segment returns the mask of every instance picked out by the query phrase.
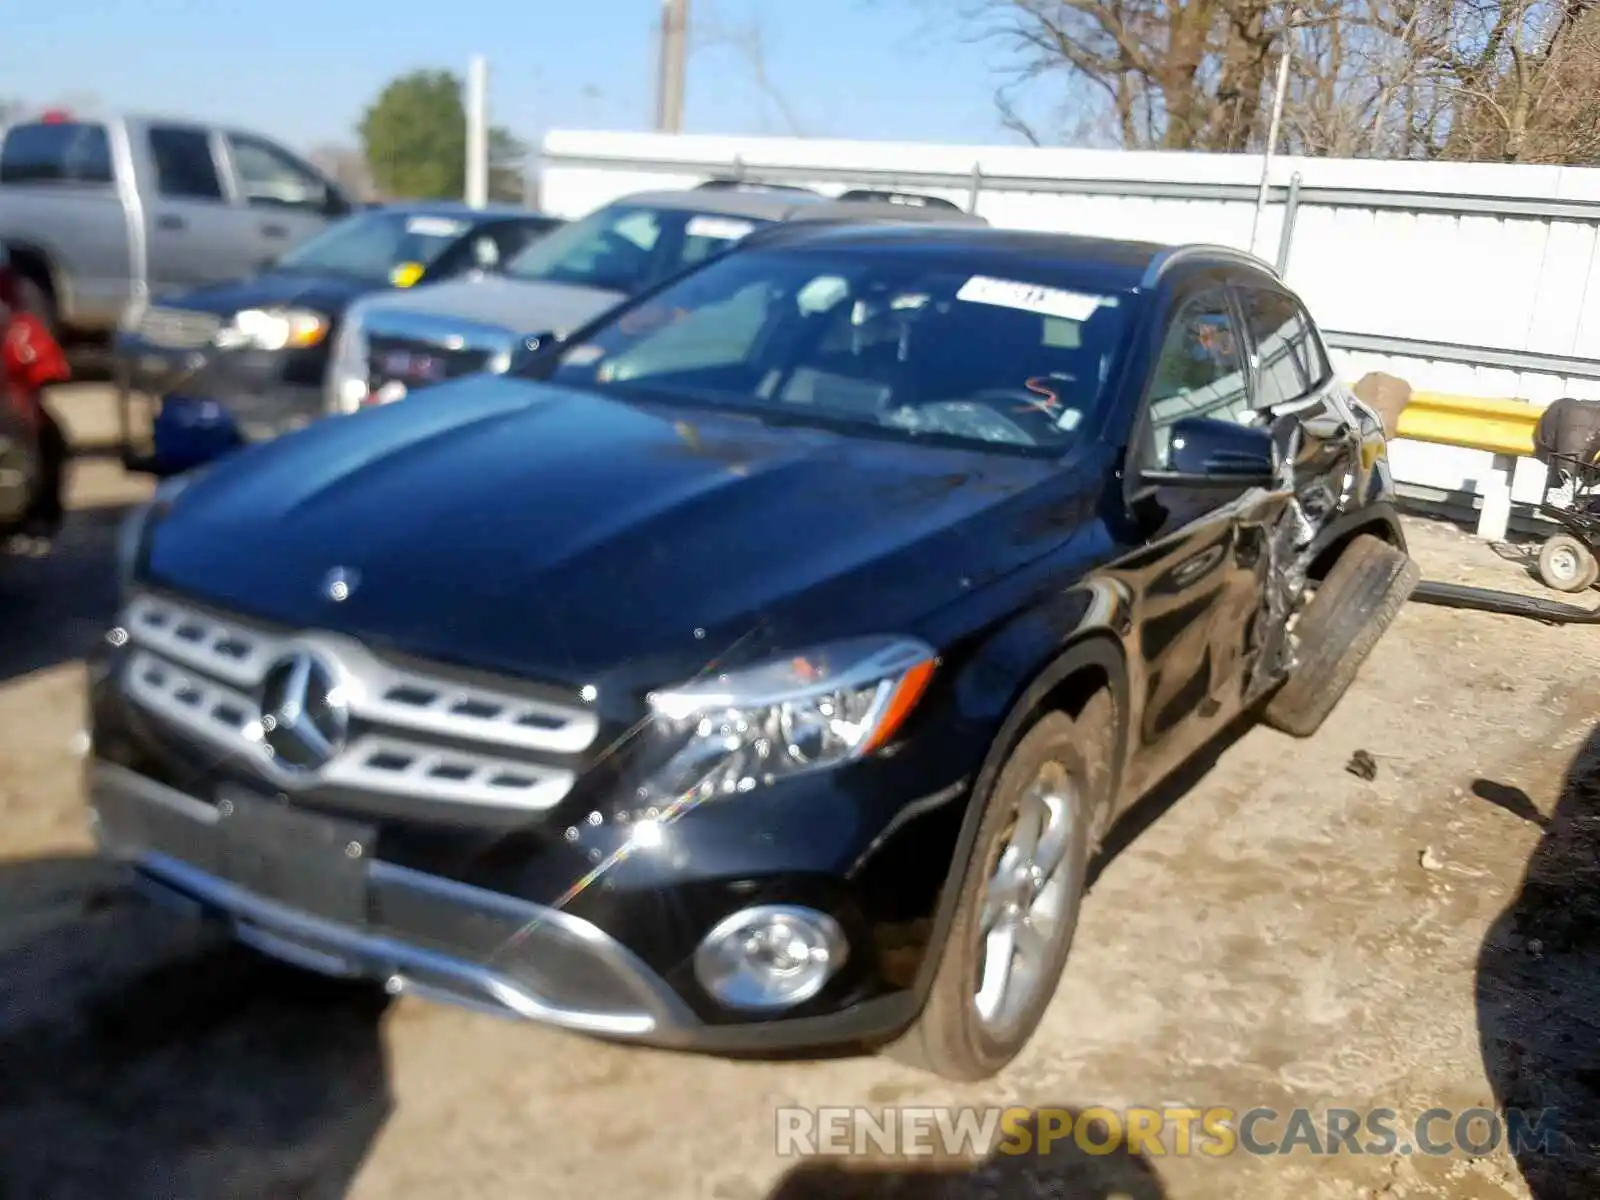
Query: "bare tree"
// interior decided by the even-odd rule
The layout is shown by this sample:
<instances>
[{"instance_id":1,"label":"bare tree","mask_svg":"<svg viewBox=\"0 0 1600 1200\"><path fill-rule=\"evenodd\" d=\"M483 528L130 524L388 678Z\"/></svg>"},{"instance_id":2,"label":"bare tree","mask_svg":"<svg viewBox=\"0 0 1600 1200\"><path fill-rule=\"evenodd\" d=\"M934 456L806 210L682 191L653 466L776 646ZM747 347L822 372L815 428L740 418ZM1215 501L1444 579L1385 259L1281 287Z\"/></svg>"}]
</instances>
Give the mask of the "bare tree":
<instances>
[{"instance_id":1,"label":"bare tree","mask_svg":"<svg viewBox=\"0 0 1600 1200\"><path fill-rule=\"evenodd\" d=\"M766 29L758 18L742 21L732 21L708 6L697 6L690 31L691 50L728 49L739 59L758 92L777 115L785 133L792 136L807 136L808 126L771 76L768 64Z\"/></svg>"},{"instance_id":2,"label":"bare tree","mask_svg":"<svg viewBox=\"0 0 1600 1200\"><path fill-rule=\"evenodd\" d=\"M995 95L1003 124L1031 142L1110 140L1125 147L1235 151L1260 150L1269 121L1272 79L1279 56L1288 52L1292 67L1284 111L1283 150L1311 155L1497 159L1502 161L1589 162L1600 156L1600 0L924 0L923 6L952 9L971 37L1006 51L1005 81ZM1062 118L1048 130L1019 116L1023 95L1057 95Z\"/></svg>"}]
</instances>

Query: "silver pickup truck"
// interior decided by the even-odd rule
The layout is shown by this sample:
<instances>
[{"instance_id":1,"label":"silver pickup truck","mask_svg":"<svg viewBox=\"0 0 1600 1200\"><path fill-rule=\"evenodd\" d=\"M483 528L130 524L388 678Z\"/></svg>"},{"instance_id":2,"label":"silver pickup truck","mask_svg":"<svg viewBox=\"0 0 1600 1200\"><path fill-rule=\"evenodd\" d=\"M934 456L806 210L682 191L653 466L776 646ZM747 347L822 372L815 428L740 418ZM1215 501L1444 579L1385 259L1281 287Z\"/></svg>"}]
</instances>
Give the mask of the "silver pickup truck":
<instances>
[{"instance_id":1,"label":"silver pickup truck","mask_svg":"<svg viewBox=\"0 0 1600 1200\"><path fill-rule=\"evenodd\" d=\"M354 207L338 186L279 144L250 132L182 119L124 116L80 120L64 113L49 113L0 130L0 244L6 245L29 304L67 334L96 336L111 333L130 306L162 292L249 275Z\"/></svg>"}]
</instances>

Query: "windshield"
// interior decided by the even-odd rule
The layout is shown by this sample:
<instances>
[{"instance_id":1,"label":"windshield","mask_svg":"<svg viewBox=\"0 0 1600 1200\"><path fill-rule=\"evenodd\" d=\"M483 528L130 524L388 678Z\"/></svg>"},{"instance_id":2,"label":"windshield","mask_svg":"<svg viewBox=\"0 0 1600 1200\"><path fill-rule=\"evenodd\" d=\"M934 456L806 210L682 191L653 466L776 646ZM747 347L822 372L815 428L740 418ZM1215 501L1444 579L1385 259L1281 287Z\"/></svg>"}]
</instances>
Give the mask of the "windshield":
<instances>
[{"instance_id":1,"label":"windshield","mask_svg":"<svg viewBox=\"0 0 1600 1200\"><path fill-rule=\"evenodd\" d=\"M631 294L726 249L766 222L687 210L627 205L615 205L601 209L535 243L508 264L504 274L516 279L579 285Z\"/></svg>"},{"instance_id":2,"label":"windshield","mask_svg":"<svg viewBox=\"0 0 1600 1200\"><path fill-rule=\"evenodd\" d=\"M412 283L471 228L470 222L456 218L377 211L361 214L341 221L287 253L276 266L280 270L341 275L374 282Z\"/></svg>"},{"instance_id":3,"label":"windshield","mask_svg":"<svg viewBox=\"0 0 1600 1200\"><path fill-rule=\"evenodd\" d=\"M914 252L771 250L742 252L697 272L603 325L593 338L560 351L547 377L552 381L629 398L725 406L767 418L975 445L1017 447L1060 454L1097 413L1120 351L1129 298L1075 287L1070 274L1037 265L950 264Z\"/></svg>"}]
</instances>

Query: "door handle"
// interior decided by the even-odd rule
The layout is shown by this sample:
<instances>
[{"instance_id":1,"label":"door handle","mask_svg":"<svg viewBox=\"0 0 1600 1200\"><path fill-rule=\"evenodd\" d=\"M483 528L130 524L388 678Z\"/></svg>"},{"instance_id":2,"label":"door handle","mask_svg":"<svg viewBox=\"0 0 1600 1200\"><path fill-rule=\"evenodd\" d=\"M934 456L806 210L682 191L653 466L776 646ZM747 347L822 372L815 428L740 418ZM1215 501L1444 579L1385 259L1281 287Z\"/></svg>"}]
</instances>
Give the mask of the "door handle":
<instances>
[{"instance_id":1,"label":"door handle","mask_svg":"<svg viewBox=\"0 0 1600 1200\"><path fill-rule=\"evenodd\" d=\"M270 238L279 239L287 237L289 233L287 228L279 224L271 223L260 226L261 233L265 236Z\"/></svg>"},{"instance_id":2,"label":"door handle","mask_svg":"<svg viewBox=\"0 0 1600 1200\"><path fill-rule=\"evenodd\" d=\"M172 214L163 214L157 218L157 227L164 230L180 231L186 228L186 222L182 217Z\"/></svg>"}]
</instances>

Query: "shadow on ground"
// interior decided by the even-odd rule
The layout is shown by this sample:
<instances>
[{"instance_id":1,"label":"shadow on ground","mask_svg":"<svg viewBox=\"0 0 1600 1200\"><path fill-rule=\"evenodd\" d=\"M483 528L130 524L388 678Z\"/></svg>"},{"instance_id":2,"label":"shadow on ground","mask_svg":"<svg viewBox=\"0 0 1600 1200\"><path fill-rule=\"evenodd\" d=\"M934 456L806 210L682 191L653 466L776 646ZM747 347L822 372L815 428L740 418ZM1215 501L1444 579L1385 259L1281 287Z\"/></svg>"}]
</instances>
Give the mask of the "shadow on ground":
<instances>
[{"instance_id":1,"label":"shadow on ground","mask_svg":"<svg viewBox=\"0 0 1600 1200\"><path fill-rule=\"evenodd\" d=\"M1591 1200L1600 1195L1600 732L1597 728L1574 757L1563 780L1558 804L1529 863L1519 893L1490 929L1479 957L1477 985L1478 1022L1485 1068L1512 1139L1511 1149L1535 1200ZM1532 801L1519 787L1480 779L1475 792L1531 820ZM1540 1146L1541 1113L1555 1134Z\"/></svg>"},{"instance_id":2,"label":"shadow on ground","mask_svg":"<svg viewBox=\"0 0 1600 1200\"><path fill-rule=\"evenodd\" d=\"M379 1033L385 997L375 988L334 983L272 964L146 904L127 890L119 870L91 858L0 864L0 1194L10 1200L328 1200L342 1197L392 1107Z\"/></svg>"},{"instance_id":3,"label":"shadow on ground","mask_svg":"<svg viewBox=\"0 0 1600 1200\"><path fill-rule=\"evenodd\" d=\"M904 1197L919 1200L974 1200L991 1197L1014 1198L1053 1196L1071 1200L1164 1200L1166 1193L1153 1166L1143 1155L1120 1146L1108 1153L1082 1148L1072 1136L1049 1141L1041 1153L1038 1126L1030 1122L1022 1127L1026 1137L1007 1140L986 1160L977 1164L916 1166L916 1160L903 1160L888 1164L812 1158L790 1170L771 1193L768 1200L885 1200ZM1090 1148L1106 1144L1092 1139L1086 1143ZM1073 1129L1079 1114L1072 1112Z\"/></svg>"},{"instance_id":4,"label":"shadow on ground","mask_svg":"<svg viewBox=\"0 0 1600 1200\"><path fill-rule=\"evenodd\" d=\"M115 551L118 529L130 506L111 505L70 511L51 556L37 559L0 556L0 682L80 658L104 633L117 605Z\"/></svg>"}]
</instances>

